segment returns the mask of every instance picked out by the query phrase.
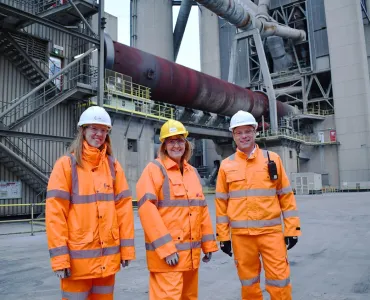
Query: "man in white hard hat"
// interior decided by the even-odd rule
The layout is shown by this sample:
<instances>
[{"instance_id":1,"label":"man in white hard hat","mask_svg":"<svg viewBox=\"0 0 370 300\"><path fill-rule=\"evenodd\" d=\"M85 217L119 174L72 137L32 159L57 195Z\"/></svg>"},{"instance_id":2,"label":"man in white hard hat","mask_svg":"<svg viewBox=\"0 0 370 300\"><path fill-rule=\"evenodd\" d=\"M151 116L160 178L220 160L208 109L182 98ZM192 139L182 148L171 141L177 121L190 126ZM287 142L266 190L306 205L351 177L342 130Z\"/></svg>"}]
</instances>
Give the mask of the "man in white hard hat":
<instances>
[{"instance_id":1,"label":"man in white hard hat","mask_svg":"<svg viewBox=\"0 0 370 300\"><path fill-rule=\"evenodd\" d=\"M216 221L217 237L222 251L232 257L232 247L234 250L235 262L242 287L241 291L242 299L255 300L262 300L263 296L260 287L261 255L265 271L266 283L266 289L273 300L281 299L288 300L292 299L292 288L290 282L290 270L286 252L296 244L300 235L300 223L295 198L280 158L276 153L259 149L255 142L257 122L251 113L239 110L231 119L230 126L237 149L235 153L222 161L218 175L216 189ZM284 222L284 232L282 228L281 214Z\"/></svg>"}]
</instances>

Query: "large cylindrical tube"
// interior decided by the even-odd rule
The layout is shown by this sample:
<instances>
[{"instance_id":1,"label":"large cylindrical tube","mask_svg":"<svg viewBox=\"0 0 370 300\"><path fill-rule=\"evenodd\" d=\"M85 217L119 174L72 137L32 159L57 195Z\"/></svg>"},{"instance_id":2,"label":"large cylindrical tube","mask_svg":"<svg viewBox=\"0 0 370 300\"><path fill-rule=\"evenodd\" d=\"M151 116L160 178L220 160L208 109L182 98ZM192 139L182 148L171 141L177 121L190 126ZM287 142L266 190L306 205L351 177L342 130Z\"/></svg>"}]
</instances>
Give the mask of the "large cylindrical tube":
<instances>
[{"instance_id":1,"label":"large cylindrical tube","mask_svg":"<svg viewBox=\"0 0 370 300\"><path fill-rule=\"evenodd\" d=\"M268 116L268 98L263 92L255 92L213 77L161 58L131 47L106 39L106 56L106 67L118 72L132 77L133 82L147 87L151 88L151 97L153 100L167 103L215 113L226 116L231 116L239 110L250 111L257 119L263 115ZM295 108L289 105L277 101L277 112L280 117L291 113L295 113Z\"/></svg>"}]
</instances>

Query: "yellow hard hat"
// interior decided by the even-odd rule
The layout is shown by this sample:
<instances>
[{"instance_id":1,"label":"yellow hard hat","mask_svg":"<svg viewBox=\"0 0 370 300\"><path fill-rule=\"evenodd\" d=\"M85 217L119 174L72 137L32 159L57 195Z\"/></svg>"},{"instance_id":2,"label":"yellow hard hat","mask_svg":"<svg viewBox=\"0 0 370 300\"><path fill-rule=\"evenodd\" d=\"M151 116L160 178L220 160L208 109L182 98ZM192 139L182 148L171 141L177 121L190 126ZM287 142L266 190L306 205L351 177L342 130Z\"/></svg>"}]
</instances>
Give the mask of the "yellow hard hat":
<instances>
[{"instance_id":1,"label":"yellow hard hat","mask_svg":"<svg viewBox=\"0 0 370 300\"><path fill-rule=\"evenodd\" d=\"M160 136L159 138L162 143L166 138L167 138L171 136L180 135L184 135L185 139L188 135L188 132L185 127L181 122L174 120L171 119L166 122L166 124L165 122L161 128L160 132Z\"/></svg>"}]
</instances>

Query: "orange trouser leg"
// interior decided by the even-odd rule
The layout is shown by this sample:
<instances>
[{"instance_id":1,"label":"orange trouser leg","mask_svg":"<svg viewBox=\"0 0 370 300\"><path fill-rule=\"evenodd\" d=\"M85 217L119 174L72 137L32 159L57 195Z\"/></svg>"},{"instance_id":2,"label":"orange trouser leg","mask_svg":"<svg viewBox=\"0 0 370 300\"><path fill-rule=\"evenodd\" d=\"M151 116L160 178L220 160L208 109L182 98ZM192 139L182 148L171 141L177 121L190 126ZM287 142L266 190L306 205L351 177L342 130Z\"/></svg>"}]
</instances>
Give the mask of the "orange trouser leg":
<instances>
[{"instance_id":1,"label":"orange trouser leg","mask_svg":"<svg viewBox=\"0 0 370 300\"><path fill-rule=\"evenodd\" d=\"M275 232L277 233L266 234L258 236L259 247L262 258L265 271L266 283L266 289L270 295L271 300L292 300L292 288L290 282L290 270L287 256L287 252L283 234L282 232Z\"/></svg>"},{"instance_id":2,"label":"orange trouser leg","mask_svg":"<svg viewBox=\"0 0 370 300\"><path fill-rule=\"evenodd\" d=\"M183 272L150 272L149 285L149 300L183 300L182 296L184 285L184 279Z\"/></svg>"},{"instance_id":3,"label":"orange trouser leg","mask_svg":"<svg viewBox=\"0 0 370 300\"><path fill-rule=\"evenodd\" d=\"M181 299L184 300L197 300L198 298L198 269L194 269L196 270L186 271L188 272L183 272L183 290Z\"/></svg>"},{"instance_id":4,"label":"orange trouser leg","mask_svg":"<svg viewBox=\"0 0 370 300\"><path fill-rule=\"evenodd\" d=\"M90 292L92 287L92 279L78 280L74 280L67 278L65 279L61 279L62 300L85 300L89 299Z\"/></svg>"},{"instance_id":5,"label":"orange trouser leg","mask_svg":"<svg viewBox=\"0 0 370 300\"><path fill-rule=\"evenodd\" d=\"M101 278L97 278L93 279L92 283L91 296L91 300L113 300L113 296L115 280L115 274L110 276Z\"/></svg>"},{"instance_id":6,"label":"orange trouser leg","mask_svg":"<svg viewBox=\"0 0 370 300\"><path fill-rule=\"evenodd\" d=\"M61 280L62 300L113 300L113 294L115 278L115 274L107 277L102 278L88 279L83 280L63 279Z\"/></svg>"},{"instance_id":7,"label":"orange trouser leg","mask_svg":"<svg viewBox=\"0 0 370 300\"><path fill-rule=\"evenodd\" d=\"M238 275L242 285L241 294L243 300L263 300L262 292L260 286L260 280L261 264L259 254L257 239L258 236L242 235L232 235L232 245L234 252L235 260L235 264L237 269Z\"/></svg>"}]
</instances>

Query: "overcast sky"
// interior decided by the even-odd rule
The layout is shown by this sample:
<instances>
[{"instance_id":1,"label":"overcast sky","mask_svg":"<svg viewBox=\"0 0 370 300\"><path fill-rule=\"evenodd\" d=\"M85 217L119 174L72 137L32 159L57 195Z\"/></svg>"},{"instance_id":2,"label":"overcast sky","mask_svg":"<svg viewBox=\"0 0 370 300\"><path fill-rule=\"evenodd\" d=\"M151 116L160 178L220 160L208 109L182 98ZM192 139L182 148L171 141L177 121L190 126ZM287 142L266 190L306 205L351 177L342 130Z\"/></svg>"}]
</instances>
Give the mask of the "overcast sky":
<instances>
[{"instance_id":1,"label":"overcast sky","mask_svg":"<svg viewBox=\"0 0 370 300\"><path fill-rule=\"evenodd\" d=\"M199 71L200 67L199 41L198 18L198 8L194 6L191 12L181 46L177 60L177 63ZM118 42L129 45L130 43L130 0L105 0L105 11L110 14L115 15L118 19ZM175 26L179 8L179 6L175 6L173 10L174 11L173 16L174 19L173 23L173 27Z\"/></svg>"}]
</instances>

